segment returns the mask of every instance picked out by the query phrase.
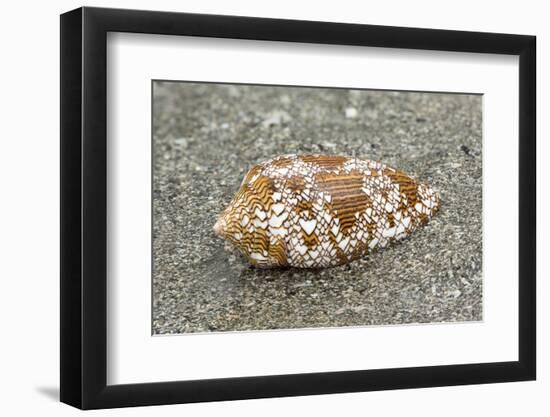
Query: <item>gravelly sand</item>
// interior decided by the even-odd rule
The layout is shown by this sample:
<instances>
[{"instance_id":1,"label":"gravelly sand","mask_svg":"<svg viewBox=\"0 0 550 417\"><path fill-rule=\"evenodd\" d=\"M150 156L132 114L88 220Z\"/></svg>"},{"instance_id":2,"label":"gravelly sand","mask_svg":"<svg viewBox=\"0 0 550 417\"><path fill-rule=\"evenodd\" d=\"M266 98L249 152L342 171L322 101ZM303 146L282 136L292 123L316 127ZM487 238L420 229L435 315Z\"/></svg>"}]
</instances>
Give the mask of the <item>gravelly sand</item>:
<instances>
[{"instance_id":1,"label":"gravelly sand","mask_svg":"<svg viewBox=\"0 0 550 417\"><path fill-rule=\"evenodd\" d=\"M153 334L198 332L469 321L482 320L482 96L371 91L155 82L153 108ZM259 270L253 268L213 233L212 228L218 214L233 197L246 171L253 165L280 153L313 153L355 155L360 158L379 160L431 184L441 193L442 209L428 225L400 243L348 265L322 270Z\"/></svg>"}]
</instances>

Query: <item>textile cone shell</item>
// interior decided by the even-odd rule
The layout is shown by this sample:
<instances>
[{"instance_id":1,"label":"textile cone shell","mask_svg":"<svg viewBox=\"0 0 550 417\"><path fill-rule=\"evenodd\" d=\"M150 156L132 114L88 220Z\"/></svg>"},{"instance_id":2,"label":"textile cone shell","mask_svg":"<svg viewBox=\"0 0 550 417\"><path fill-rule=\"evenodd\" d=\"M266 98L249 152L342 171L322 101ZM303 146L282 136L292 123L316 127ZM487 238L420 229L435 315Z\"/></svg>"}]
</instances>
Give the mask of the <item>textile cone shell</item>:
<instances>
[{"instance_id":1,"label":"textile cone shell","mask_svg":"<svg viewBox=\"0 0 550 417\"><path fill-rule=\"evenodd\" d=\"M426 224L440 207L439 194L426 184L419 183L404 173L378 162L342 156L320 155L283 155L255 166L247 173L237 193L229 205L220 215L214 227L215 234L233 243L253 265L260 267L278 267L319 268L344 264L364 256L378 248L382 248L409 235L419 227Z\"/></svg>"}]
</instances>

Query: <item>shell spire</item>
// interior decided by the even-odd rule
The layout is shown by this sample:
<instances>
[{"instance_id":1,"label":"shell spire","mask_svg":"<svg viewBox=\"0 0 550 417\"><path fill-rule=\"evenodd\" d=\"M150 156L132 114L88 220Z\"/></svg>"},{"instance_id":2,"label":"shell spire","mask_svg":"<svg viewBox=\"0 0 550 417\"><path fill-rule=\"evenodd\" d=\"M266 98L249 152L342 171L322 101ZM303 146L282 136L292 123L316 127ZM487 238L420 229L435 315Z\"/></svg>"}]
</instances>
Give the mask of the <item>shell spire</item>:
<instances>
[{"instance_id":1,"label":"shell spire","mask_svg":"<svg viewBox=\"0 0 550 417\"><path fill-rule=\"evenodd\" d=\"M289 266L303 268L328 267L347 263L359 258L378 248L382 248L409 235L419 227L427 223L440 207L440 196L429 186L418 182L404 173L378 162L342 156L322 155L283 155L254 166L246 175L237 193L229 205L220 215L214 227L215 233L233 243L253 265L260 267L278 267Z\"/></svg>"}]
</instances>

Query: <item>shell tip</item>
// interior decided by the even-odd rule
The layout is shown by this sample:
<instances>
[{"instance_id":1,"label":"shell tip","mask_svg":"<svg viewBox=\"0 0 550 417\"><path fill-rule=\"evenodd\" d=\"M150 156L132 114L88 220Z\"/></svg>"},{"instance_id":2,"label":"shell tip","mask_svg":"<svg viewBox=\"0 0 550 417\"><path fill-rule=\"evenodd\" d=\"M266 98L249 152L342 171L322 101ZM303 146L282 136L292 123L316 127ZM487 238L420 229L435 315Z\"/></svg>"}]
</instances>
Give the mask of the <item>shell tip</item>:
<instances>
[{"instance_id":1,"label":"shell tip","mask_svg":"<svg viewBox=\"0 0 550 417\"><path fill-rule=\"evenodd\" d=\"M216 222L214 226L213 225L213 230L216 235L221 237L223 234L225 226L225 221L221 218L219 218Z\"/></svg>"}]
</instances>

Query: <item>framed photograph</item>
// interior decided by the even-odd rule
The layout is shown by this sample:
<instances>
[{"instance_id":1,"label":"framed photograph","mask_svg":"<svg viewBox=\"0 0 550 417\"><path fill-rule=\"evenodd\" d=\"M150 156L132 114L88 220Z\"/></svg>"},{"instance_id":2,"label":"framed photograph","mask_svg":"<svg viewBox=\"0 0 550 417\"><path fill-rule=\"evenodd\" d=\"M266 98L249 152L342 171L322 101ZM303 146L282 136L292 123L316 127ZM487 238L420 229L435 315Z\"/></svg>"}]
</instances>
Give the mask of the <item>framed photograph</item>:
<instances>
[{"instance_id":1,"label":"framed photograph","mask_svg":"<svg viewBox=\"0 0 550 417\"><path fill-rule=\"evenodd\" d=\"M531 36L227 16L93 8L81 8L61 15L61 401L85 409L534 380L536 373L535 37Z\"/></svg>"}]
</instances>

